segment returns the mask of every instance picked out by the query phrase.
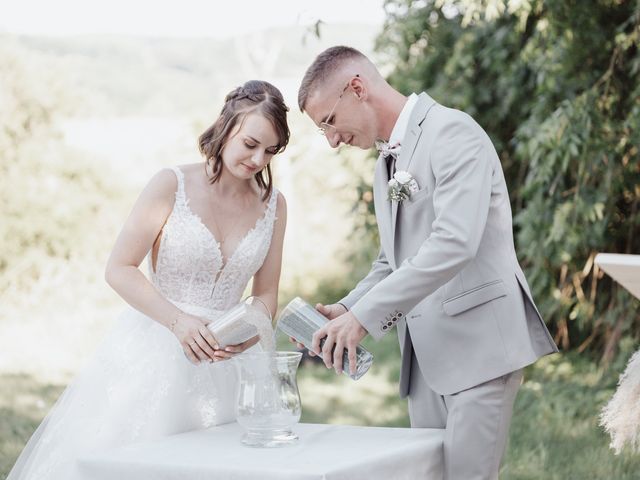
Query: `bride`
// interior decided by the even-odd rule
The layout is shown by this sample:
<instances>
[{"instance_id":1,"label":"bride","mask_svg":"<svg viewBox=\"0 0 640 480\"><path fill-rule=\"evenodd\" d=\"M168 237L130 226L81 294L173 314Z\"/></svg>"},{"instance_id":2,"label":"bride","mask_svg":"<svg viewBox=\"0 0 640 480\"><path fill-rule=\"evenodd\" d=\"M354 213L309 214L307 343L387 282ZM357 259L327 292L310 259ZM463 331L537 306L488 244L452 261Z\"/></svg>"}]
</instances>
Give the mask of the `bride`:
<instances>
[{"instance_id":1,"label":"bride","mask_svg":"<svg viewBox=\"0 0 640 480\"><path fill-rule=\"evenodd\" d=\"M218 120L199 137L199 148L207 162L180 166L160 171L151 180L138 199L117 240L106 267L106 281L131 307L123 314L88 366L67 388L27 444L7 479L82 479L82 464L76 460L89 452L232 421L234 417L235 372L226 359L257 344L257 336L240 345L221 348L205 326L239 301L249 281L253 276L252 291L275 315L286 217L285 199L272 186L270 163L274 155L284 150L290 137L286 119L288 109L279 90L265 81L250 81L228 94ZM138 267L147 256L150 281Z\"/></svg>"}]
</instances>

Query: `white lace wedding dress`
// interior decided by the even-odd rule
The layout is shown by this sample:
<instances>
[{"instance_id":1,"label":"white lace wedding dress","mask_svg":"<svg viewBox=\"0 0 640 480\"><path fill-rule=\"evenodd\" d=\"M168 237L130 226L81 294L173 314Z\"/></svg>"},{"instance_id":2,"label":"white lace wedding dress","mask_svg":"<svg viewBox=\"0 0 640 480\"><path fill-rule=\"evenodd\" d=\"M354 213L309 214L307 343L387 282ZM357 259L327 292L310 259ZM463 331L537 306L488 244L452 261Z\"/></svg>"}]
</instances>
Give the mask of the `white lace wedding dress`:
<instances>
[{"instance_id":1,"label":"white lace wedding dress","mask_svg":"<svg viewBox=\"0 0 640 480\"><path fill-rule=\"evenodd\" d=\"M6 480L74 480L84 478L76 460L84 454L130 443L202 428L234 420L236 374L230 361L195 366L187 360L178 341L168 329L130 307L120 317L114 329L100 346L96 354L84 370L67 388L29 441ZM276 210L277 190L273 190L263 215L246 235L225 263L218 243L199 217L190 210L182 170L173 168L179 181L174 207L164 227L154 273L148 256L150 278L156 288L169 300L187 313L213 319L240 301L247 284L263 263L271 242Z\"/></svg>"}]
</instances>

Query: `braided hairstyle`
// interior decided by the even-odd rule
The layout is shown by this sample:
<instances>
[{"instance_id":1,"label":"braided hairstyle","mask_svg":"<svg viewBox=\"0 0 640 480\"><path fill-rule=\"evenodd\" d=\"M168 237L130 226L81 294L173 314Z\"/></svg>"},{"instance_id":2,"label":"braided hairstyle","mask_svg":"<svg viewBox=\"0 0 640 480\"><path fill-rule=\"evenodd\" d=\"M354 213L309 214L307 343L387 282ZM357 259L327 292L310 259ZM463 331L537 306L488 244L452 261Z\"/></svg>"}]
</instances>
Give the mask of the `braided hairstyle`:
<instances>
[{"instance_id":1,"label":"braided hairstyle","mask_svg":"<svg viewBox=\"0 0 640 480\"><path fill-rule=\"evenodd\" d=\"M240 123L251 113L259 113L269 120L276 131L279 141L277 146L276 153L284 151L289 141L290 133L286 117L289 110L285 104L281 92L273 85L265 81L251 80L233 90L226 96L224 105L218 118L198 139L199 149L206 160L206 165L210 166L213 173L209 178L211 185L219 179L222 172L222 152L231 132ZM272 175L270 163L264 169L254 175L260 188L264 190L263 201L270 197L272 190Z\"/></svg>"}]
</instances>

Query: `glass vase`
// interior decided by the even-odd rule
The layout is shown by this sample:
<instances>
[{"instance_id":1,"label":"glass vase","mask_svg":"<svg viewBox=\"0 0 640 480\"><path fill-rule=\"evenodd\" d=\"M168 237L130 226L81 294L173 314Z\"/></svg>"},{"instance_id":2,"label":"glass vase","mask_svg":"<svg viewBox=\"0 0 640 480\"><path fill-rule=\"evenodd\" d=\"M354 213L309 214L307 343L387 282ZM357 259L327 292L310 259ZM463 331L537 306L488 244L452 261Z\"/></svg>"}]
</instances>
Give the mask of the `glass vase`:
<instances>
[{"instance_id":1,"label":"glass vase","mask_svg":"<svg viewBox=\"0 0 640 480\"><path fill-rule=\"evenodd\" d=\"M253 447L277 447L294 443L298 438L292 429L300 421L301 411L301 403L296 378L297 370L302 354L298 352L277 352L259 352L242 354L233 358L239 376L239 388L236 408L237 422L246 430L241 443Z\"/></svg>"}]
</instances>

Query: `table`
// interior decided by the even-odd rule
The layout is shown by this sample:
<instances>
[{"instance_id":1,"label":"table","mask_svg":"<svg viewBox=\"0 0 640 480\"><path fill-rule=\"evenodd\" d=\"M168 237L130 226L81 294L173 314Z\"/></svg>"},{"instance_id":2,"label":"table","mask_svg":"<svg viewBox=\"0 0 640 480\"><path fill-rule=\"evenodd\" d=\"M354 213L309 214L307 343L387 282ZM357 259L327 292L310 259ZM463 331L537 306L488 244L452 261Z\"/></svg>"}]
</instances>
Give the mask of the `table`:
<instances>
[{"instance_id":1,"label":"table","mask_svg":"<svg viewBox=\"0 0 640 480\"><path fill-rule=\"evenodd\" d=\"M595 263L603 270L618 282L637 298L640 298L640 255L600 253L595 258Z\"/></svg>"},{"instance_id":2,"label":"table","mask_svg":"<svg viewBox=\"0 0 640 480\"><path fill-rule=\"evenodd\" d=\"M155 441L130 445L79 459L79 466L86 480L202 480L206 479L237 480L257 479L266 480L389 480L443 479L442 444L445 430L348 426L342 425L298 424L294 429L300 438L296 444L286 447L263 449L243 446L239 441L244 431L236 422L207 429L171 436Z\"/></svg>"}]
</instances>

